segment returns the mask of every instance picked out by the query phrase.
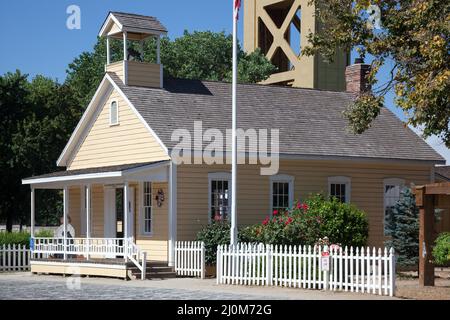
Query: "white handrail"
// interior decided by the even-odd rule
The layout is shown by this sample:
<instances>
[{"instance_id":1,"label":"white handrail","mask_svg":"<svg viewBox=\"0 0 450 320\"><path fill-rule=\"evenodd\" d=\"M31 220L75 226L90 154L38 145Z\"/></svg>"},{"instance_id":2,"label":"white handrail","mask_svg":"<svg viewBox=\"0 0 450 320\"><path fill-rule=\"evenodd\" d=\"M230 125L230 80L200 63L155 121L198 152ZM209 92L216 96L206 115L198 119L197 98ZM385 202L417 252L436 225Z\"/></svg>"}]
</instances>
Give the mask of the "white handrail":
<instances>
[{"instance_id":1,"label":"white handrail","mask_svg":"<svg viewBox=\"0 0 450 320\"><path fill-rule=\"evenodd\" d=\"M131 237L126 240L127 242L127 256L135 265L141 272L141 280L145 280L146 274L146 252L142 251L134 242L134 238Z\"/></svg>"}]
</instances>

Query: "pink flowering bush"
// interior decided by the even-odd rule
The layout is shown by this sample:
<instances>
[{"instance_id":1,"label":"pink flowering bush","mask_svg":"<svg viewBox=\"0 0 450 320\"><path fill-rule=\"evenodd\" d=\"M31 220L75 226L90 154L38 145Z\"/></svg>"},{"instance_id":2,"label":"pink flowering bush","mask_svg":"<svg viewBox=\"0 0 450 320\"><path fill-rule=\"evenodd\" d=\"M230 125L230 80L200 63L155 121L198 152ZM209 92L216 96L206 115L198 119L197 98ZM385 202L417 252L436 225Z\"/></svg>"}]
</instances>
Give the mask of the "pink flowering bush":
<instances>
[{"instance_id":1,"label":"pink flowering bush","mask_svg":"<svg viewBox=\"0 0 450 320\"><path fill-rule=\"evenodd\" d=\"M244 242L260 242L269 244L306 245L313 245L317 243L319 239L326 237L334 244L340 246L340 244L351 246L365 246L367 241L368 233L368 222L365 213L354 206L340 202L336 199L327 199L321 195L310 196L305 202L297 202L293 207L283 211L274 211L271 216L266 216L262 223L245 228L240 231L240 240Z\"/></svg>"}]
</instances>

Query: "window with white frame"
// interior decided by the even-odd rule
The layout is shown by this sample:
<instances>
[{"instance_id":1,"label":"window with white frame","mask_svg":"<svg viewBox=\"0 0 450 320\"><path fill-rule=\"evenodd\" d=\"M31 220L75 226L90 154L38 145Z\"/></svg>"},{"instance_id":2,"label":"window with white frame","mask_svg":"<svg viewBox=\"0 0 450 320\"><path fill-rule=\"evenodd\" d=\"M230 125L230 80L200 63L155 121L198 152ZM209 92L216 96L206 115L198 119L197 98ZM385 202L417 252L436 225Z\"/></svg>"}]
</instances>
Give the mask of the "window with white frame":
<instances>
[{"instance_id":1,"label":"window with white frame","mask_svg":"<svg viewBox=\"0 0 450 320\"><path fill-rule=\"evenodd\" d=\"M115 100L111 102L110 107L110 125L115 125L119 124L119 117L118 102Z\"/></svg>"},{"instance_id":2,"label":"window with white frame","mask_svg":"<svg viewBox=\"0 0 450 320\"><path fill-rule=\"evenodd\" d=\"M209 185L209 221L223 221L228 219L230 211L231 189L231 173L211 173L208 175Z\"/></svg>"},{"instance_id":3,"label":"window with white frame","mask_svg":"<svg viewBox=\"0 0 450 320\"><path fill-rule=\"evenodd\" d=\"M349 177L337 176L335 177L329 177L328 179L328 183L329 195L332 199L333 197L337 198L340 202L345 203L349 203L350 201L351 187L351 180Z\"/></svg>"},{"instance_id":4,"label":"window with white frame","mask_svg":"<svg viewBox=\"0 0 450 320\"><path fill-rule=\"evenodd\" d=\"M392 210L396 204L400 199L401 194L401 190L403 189L405 184L404 180L396 178L390 178L384 180L384 218L384 232L386 235L386 218L392 214Z\"/></svg>"},{"instance_id":5,"label":"window with white frame","mask_svg":"<svg viewBox=\"0 0 450 320\"><path fill-rule=\"evenodd\" d=\"M141 215L142 221L142 233L148 235L152 233L152 183L150 182L145 182L143 183L142 192L142 217Z\"/></svg>"},{"instance_id":6,"label":"window with white frame","mask_svg":"<svg viewBox=\"0 0 450 320\"><path fill-rule=\"evenodd\" d=\"M287 175L276 175L271 177L270 182L271 186L271 215L275 211L285 210L289 208L293 205L294 189L294 177Z\"/></svg>"}]
</instances>

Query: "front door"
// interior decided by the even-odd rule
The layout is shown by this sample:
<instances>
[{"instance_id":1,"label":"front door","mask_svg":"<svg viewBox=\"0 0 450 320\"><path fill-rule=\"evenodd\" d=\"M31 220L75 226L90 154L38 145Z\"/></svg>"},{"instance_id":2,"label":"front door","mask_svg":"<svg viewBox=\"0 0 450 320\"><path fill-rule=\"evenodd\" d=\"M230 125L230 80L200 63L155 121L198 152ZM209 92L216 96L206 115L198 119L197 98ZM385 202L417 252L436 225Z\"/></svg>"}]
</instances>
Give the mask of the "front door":
<instances>
[{"instance_id":1,"label":"front door","mask_svg":"<svg viewBox=\"0 0 450 320\"><path fill-rule=\"evenodd\" d=\"M105 198L104 205L105 212L104 213L104 238L124 238L125 234L124 229L125 225L124 220L124 187L108 187L104 189ZM128 228L127 237L134 237L134 187L129 187L129 196L128 207L129 211L128 218Z\"/></svg>"}]
</instances>

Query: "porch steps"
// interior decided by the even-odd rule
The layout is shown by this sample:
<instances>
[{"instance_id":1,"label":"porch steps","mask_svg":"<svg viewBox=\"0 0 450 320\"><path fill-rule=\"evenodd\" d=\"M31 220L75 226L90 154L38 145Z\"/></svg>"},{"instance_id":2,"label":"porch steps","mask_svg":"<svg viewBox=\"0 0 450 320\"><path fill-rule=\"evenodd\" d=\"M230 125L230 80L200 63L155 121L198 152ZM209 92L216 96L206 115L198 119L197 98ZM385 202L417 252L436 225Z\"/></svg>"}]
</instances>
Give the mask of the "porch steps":
<instances>
[{"instance_id":1,"label":"porch steps","mask_svg":"<svg viewBox=\"0 0 450 320\"><path fill-rule=\"evenodd\" d=\"M146 275L146 279L160 279L175 278L176 274L174 268L167 265L167 263L157 262L147 262ZM127 264L127 268L130 279L141 279L141 271L133 264Z\"/></svg>"}]
</instances>

